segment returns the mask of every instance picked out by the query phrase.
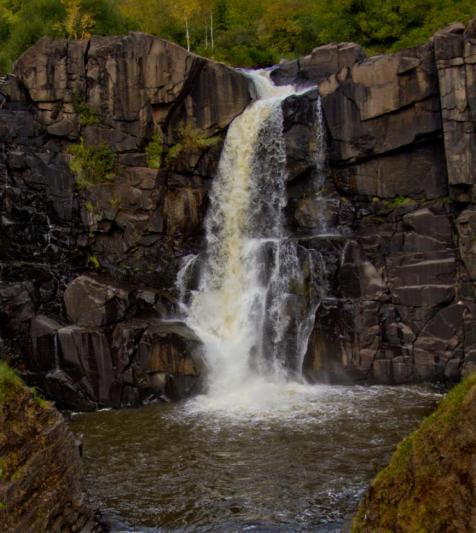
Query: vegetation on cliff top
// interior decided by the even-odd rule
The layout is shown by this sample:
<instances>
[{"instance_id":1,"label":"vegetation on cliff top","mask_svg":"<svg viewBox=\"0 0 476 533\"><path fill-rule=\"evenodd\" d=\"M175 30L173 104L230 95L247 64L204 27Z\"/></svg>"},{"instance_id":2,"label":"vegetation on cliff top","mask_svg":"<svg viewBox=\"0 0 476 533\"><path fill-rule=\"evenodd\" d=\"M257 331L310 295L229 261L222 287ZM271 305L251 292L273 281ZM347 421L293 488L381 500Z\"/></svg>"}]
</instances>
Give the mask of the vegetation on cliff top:
<instances>
[{"instance_id":1,"label":"vegetation on cliff top","mask_svg":"<svg viewBox=\"0 0 476 533\"><path fill-rule=\"evenodd\" d=\"M0 0L0 74L10 71L14 60L25 50L43 36L57 37L86 38L92 34L105 35L124 33L130 30L144 31L172 40L200 54L238 66L262 66L275 63L282 57L290 58L307 53L316 46L334 41L354 41L360 43L370 53L392 51L424 42L434 31L454 21L465 22L476 14L476 4L471 0L147 0Z\"/></svg>"},{"instance_id":2,"label":"vegetation on cliff top","mask_svg":"<svg viewBox=\"0 0 476 533\"><path fill-rule=\"evenodd\" d=\"M21 389L26 388L26 386L21 379L9 365L2 361L0 361L0 410L5 403ZM30 391L35 402L42 407L46 407L50 404L41 397L35 388L31 388Z\"/></svg>"},{"instance_id":3,"label":"vegetation on cliff top","mask_svg":"<svg viewBox=\"0 0 476 533\"><path fill-rule=\"evenodd\" d=\"M368 531L448 532L455 531L472 531L476 529L476 516L469 511L474 503L473 487L476 481L473 463L476 452L476 373L473 373L449 392L436 411L421 424L420 428L400 443L388 466L377 475L361 503L353 522L353 533Z\"/></svg>"}]
</instances>

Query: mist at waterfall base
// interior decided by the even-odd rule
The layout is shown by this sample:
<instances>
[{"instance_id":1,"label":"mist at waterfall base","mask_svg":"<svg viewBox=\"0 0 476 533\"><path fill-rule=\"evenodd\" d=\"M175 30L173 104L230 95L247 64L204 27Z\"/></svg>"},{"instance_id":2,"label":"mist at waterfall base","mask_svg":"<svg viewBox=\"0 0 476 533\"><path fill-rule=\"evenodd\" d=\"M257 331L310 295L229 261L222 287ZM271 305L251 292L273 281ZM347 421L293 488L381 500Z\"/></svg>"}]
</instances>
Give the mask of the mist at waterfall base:
<instances>
[{"instance_id":1,"label":"mist at waterfall base","mask_svg":"<svg viewBox=\"0 0 476 533\"><path fill-rule=\"evenodd\" d=\"M183 319L202 341L206 378L204 393L181 403L76 415L70 423L74 431L83 434L87 488L100 509L129 524L115 531L206 532L320 532L340 531L345 517L351 513L368 482L388 459L393 447L434 407L439 393L425 387L350 387L307 384L302 375L303 360L315 313L324 289L319 283L319 253L302 247L287 234L283 212L286 204L286 164L282 100L296 92L292 87L273 87L268 78L260 72L250 74L259 99L248 107L229 127L217 174L213 182L206 224L207 250L199 257L188 257L178 277ZM322 121L317 100L315 122L316 191L319 187L324 153ZM200 274L198 284L192 281L198 268Z\"/></svg>"}]
</instances>

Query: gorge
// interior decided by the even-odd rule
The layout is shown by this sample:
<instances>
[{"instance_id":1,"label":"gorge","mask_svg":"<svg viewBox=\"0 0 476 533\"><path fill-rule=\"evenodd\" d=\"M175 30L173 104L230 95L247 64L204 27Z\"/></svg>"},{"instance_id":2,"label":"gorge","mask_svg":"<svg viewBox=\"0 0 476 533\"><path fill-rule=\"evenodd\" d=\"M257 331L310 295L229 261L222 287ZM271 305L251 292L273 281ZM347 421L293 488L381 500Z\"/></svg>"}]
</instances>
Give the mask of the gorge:
<instances>
[{"instance_id":1,"label":"gorge","mask_svg":"<svg viewBox=\"0 0 476 533\"><path fill-rule=\"evenodd\" d=\"M475 140L476 25L446 27L424 46L367 59L358 44L344 43L322 46L297 61L284 61L269 71L241 71L198 57L167 41L140 33L75 41L42 39L19 58L13 74L0 81L0 344L2 355L18 368L25 379L63 409L74 411L71 428L84 434L88 487L102 508L135 527L188 531L333 531L340 530L376 468L383 465L392 447L433 407L440 392L427 382L452 384L476 369L475 281L476 277ZM125 406L139 409L100 411Z\"/></svg>"}]
</instances>

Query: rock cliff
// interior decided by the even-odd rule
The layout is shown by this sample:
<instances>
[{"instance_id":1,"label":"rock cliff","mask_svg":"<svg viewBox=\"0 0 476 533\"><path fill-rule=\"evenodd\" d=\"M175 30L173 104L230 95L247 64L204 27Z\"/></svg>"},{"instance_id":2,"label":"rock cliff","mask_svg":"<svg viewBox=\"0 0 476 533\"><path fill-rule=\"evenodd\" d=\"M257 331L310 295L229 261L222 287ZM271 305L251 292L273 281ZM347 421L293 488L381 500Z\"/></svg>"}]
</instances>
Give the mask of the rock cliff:
<instances>
[{"instance_id":1,"label":"rock cliff","mask_svg":"<svg viewBox=\"0 0 476 533\"><path fill-rule=\"evenodd\" d=\"M175 280L182 260L201 249L208 194L228 125L255 97L243 73L193 55L159 38L133 32L123 37L99 37L77 42L42 39L18 60L14 74L4 79L0 88L0 200L2 207L0 242L0 337L9 354L21 353L25 376L62 405L86 410L101 406L136 405L155 398L178 397L196 390L201 372L198 341L183 325L163 323L177 314ZM320 300L304 366L309 379L348 382L402 383L429 380L455 381L476 365L475 286L476 225L474 152L476 95L474 91L476 32L473 22L467 28L457 24L437 33L429 44L395 54L366 58L358 45L349 42L316 48L309 56L277 66L271 74L276 83L294 82L319 89L288 98L283 104L288 172L287 226L301 246L315 249L320 259L311 274L319 279ZM315 108L320 105L327 134L327 161L317 170Z\"/></svg>"},{"instance_id":2,"label":"rock cliff","mask_svg":"<svg viewBox=\"0 0 476 533\"><path fill-rule=\"evenodd\" d=\"M252 101L247 78L234 70L193 55L170 42L134 32L124 37L96 38L78 42L41 40L18 60L14 74L3 81L0 115L0 172L2 212L0 254L1 336L11 354L22 350L26 377L61 405L76 409L92 409L102 405L135 405L159 397L179 397L190 392L198 383L199 359L192 359L196 338L183 326L160 323L175 314L174 284L181 258L201 248L202 225L210 179L214 175L227 125ZM78 183L70 167L75 158L79 168L93 167L92 182ZM111 159L110 175L97 179L102 162ZM80 150L74 156L68 149L73 146Z\"/></svg>"},{"instance_id":3,"label":"rock cliff","mask_svg":"<svg viewBox=\"0 0 476 533\"><path fill-rule=\"evenodd\" d=\"M476 472L474 466L474 458L476 451L476 374L473 373L448 394L434 413L423 422L418 430L400 443L388 466L378 474L362 501L353 522L352 532L383 531L405 532L414 531L450 532L470 532L476 530Z\"/></svg>"},{"instance_id":4,"label":"rock cliff","mask_svg":"<svg viewBox=\"0 0 476 533\"><path fill-rule=\"evenodd\" d=\"M476 333L473 254L476 246L474 219L476 211L474 201L475 168L469 161L474 157L475 127L473 79L475 75L476 35L474 21L467 28L456 24L436 34L427 45L394 54L363 59L357 45L336 45L324 47L325 57L332 56L339 69L335 74L308 69L302 61L300 69L318 85L328 131L329 162L328 195L331 199L329 213L339 236L319 248L326 254L328 290L317 312L315 328L306 363L309 373L321 379L326 374L331 381L365 380L387 383L434 380L458 380L461 374L474 368ZM319 57L322 49L316 49L310 57Z\"/></svg>"},{"instance_id":5,"label":"rock cliff","mask_svg":"<svg viewBox=\"0 0 476 533\"><path fill-rule=\"evenodd\" d=\"M100 526L94 521L92 510L88 507L81 484L81 465L79 453L74 437L61 416L51 405L40 399L23 385L19 378L4 364L0 362L0 519L4 533L52 531L70 532L81 531L101 531Z\"/></svg>"}]
</instances>

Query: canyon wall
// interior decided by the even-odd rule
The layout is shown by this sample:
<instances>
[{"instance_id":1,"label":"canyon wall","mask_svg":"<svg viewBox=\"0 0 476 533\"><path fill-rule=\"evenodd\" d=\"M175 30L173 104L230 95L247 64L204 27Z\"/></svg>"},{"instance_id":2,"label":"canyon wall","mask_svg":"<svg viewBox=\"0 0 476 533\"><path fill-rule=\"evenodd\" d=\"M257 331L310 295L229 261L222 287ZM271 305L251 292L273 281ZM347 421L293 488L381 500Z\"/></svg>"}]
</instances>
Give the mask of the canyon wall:
<instances>
[{"instance_id":1,"label":"canyon wall","mask_svg":"<svg viewBox=\"0 0 476 533\"><path fill-rule=\"evenodd\" d=\"M327 272L322 278L328 287L319 308L306 362L307 371L317 379L350 382L361 380L383 383L403 383L415 381L455 381L475 367L476 357L475 283L476 223L476 168L473 163L476 153L476 27L474 22L467 26L455 24L436 34L428 44L394 54L364 59L359 46L349 43L320 47L301 60L282 64L273 74L278 84L290 81L318 84L328 132L329 166L327 188L329 227L339 235L318 240L313 245L324 254Z\"/></svg>"},{"instance_id":2,"label":"canyon wall","mask_svg":"<svg viewBox=\"0 0 476 533\"><path fill-rule=\"evenodd\" d=\"M210 184L215 174L227 126L255 97L246 75L195 55L159 38L135 33L120 37L96 37L85 41L41 40L18 60L13 74L0 82L0 323L1 351L20 366L26 378L63 406L78 409L140 404L156 398L177 398L193 392L200 383L201 365L199 341L182 324L166 321L177 313L175 279L183 259L203 248L203 223ZM321 47L299 60L281 63L271 74L276 83L294 82L318 87L327 135L327 162L323 170L315 167L317 90L288 98L283 105L288 167L287 228L303 247L314 247L321 259L312 273L320 280L320 303L304 366L309 379L345 382L405 383L426 380L456 380L476 364L476 344L474 284L476 277L475 141L476 99L476 35L474 24L453 26L435 35L426 46L366 59L358 44L346 43ZM72 147L98 147L114 160L112 173L99 182L79 185L72 170ZM152 147L161 164L152 161Z\"/></svg>"}]
</instances>

